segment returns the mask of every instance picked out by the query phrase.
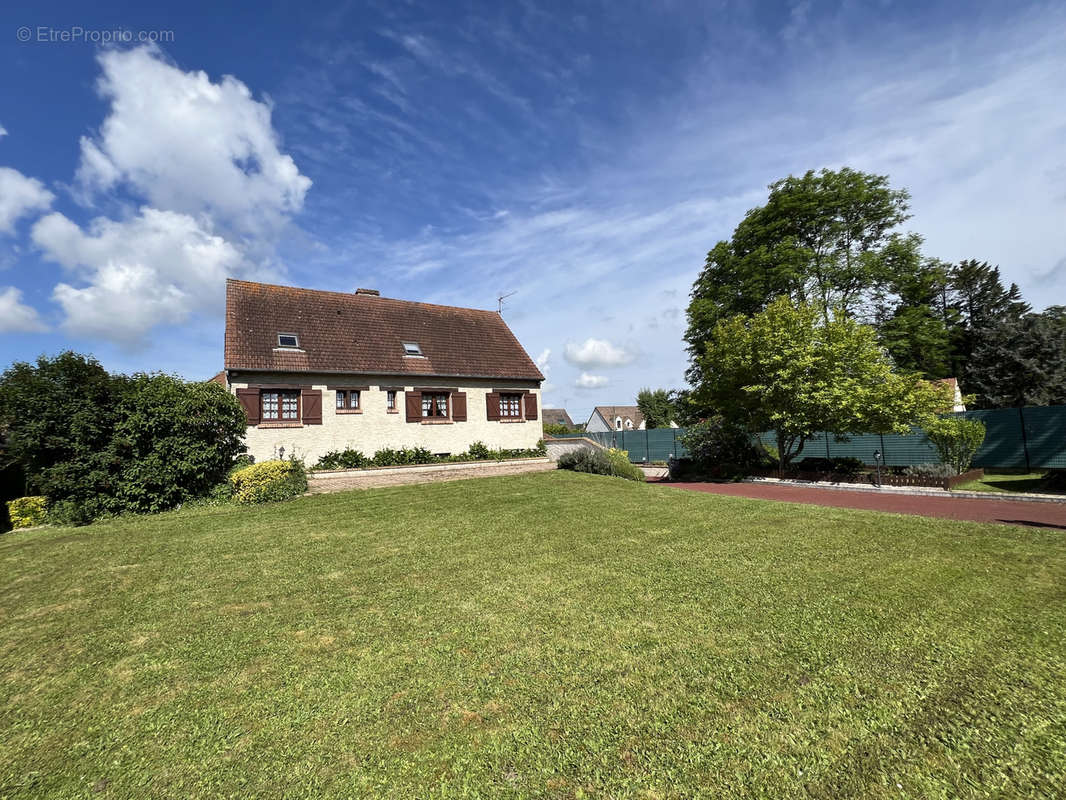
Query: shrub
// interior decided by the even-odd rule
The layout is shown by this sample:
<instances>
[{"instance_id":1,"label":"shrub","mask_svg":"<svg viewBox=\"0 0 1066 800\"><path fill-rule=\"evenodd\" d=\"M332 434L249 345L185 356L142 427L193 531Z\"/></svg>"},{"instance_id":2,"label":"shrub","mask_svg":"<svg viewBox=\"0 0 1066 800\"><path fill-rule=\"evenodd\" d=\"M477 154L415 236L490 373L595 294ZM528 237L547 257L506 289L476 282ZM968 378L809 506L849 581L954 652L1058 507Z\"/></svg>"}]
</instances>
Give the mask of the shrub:
<instances>
[{"instance_id":1,"label":"shrub","mask_svg":"<svg viewBox=\"0 0 1066 800\"><path fill-rule=\"evenodd\" d=\"M7 503L9 517L13 528L17 529L37 526L42 524L46 521L47 513L47 498L40 496L27 496L14 499Z\"/></svg>"},{"instance_id":2,"label":"shrub","mask_svg":"<svg viewBox=\"0 0 1066 800\"><path fill-rule=\"evenodd\" d=\"M612 448L607 451L607 456L611 465L611 474L628 480L641 481L645 481L646 477L641 469L630 462L627 451Z\"/></svg>"},{"instance_id":3,"label":"shrub","mask_svg":"<svg viewBox=\"0 0 1066 800\"><path fill-rule=\"evenodd\" d=\"M935 463L927 463L908 466L903 472L903 475L926 478L945 478L954 477L957 473L953 467L947 464Z\"/></svg>"},{"instance_id":4,"label":"shrub","mask_svg":"<svg viewBox=\"0 0 1066 800\"><path fill-rule=\"evenodd\" d=\"M254 504L286 500L304 493L307 489L306 472L303 463L297 460L271 460L236 469L230 476L234 502L245 504Z\"/></svg>"},{"instance_id":5,"label":"shrub","mask_svg":"<svg viewBox=\"0 0 1066 800\"><path fill-rule=\"evenodd\" d=\"M593 474L612 475L612 462L605 451L583 447L582 448L564 453L558 459L557 466L562 469Z\"/></svg>"},{"instance_id":6,"label":"shrub","mask_svg":"<svg viewBox=\"0 0 1066 800\"><path fill-rule=\"evenodd\" d=\"M688 429L678 438L688 451L697 468L706 472L713 470L724 476L742 475L755 468L765 459L746 430L717 416L697 423Z\"/></svg>"},{"instance_id":7,"label":"shrub","mask_svg":"<svg viewBox=\"0 0 1066 800\"><path fill-rule=\"evenodd\" d=\"M47 521L51 524L64 527L74 527L88 525L94 520L106 514L105 510L89 502L81 502L74 500L60 500L51 504L48 510Z\"/></svg>"},{"instance_id":8,"label":"shrub","mask_svg":"<svg viewBox=\"0 0 1066 800\"><path fill-rule=\"evenodd\" d=\"M418 447L410 448L404 447L399 449L385 448L376 452L372 460L373 466L398 466L435 463L442 460L424 447Z\"/></svg>"},{"instance_id":9,"label":"shrub","mask_svg":"<svg viewBox=\"0 0 1066 800\"><path fill-rule=\"evenodd\" d=\"M312 469L319 470L359 469L371 465L372 460L363 455L360 451L348 448L342 451L331 451L322 456Z\"/></svg>"},{"instance_id":10,"label":"shrub","mask_svg":"<svg viewBox=\"0 0 1066 800\"><path fill-rule=\"evenodd\" d=\"M864 463L859 459L852 457L824 458L814 457L807 457L797 463L795 467L801 471L831 473L837 475L852 477L860 473L865 467Z\"/></svg>"},{"instance_id":11,"label":"shrub","mask_svg":"<svg viewBox=\"0 0 1066 800\"><path fill-rule=\"evenodd\" d=\"M469 446L467 453L472 460L486 460L492 458L492 452L482 441L476 441Z\"/></svg>"},{"instance_id":12,"label":"shrub","mask_svg":"<svg viewBox=\"0 0 1066 800\"><path fill-rule=\"evenodd\" d=\"M561 455L557 463L558 468L594 474L615 476L637 481L645 480L644 472L629 462L627 451L615 449L604 451L599 449L581 448Z\"/></svg>"},{"instance_id":13,"label":"shrub","mask_svg":"<svg viewBox=\"0 0 1066 800\"><path fill-rule=\"evenodd\" d=\"M41 357L35 364L17 363L0 376L0 428L7 429L7 452L24 471L29 484L55 504L71 502L50 513L75 523L108 513L161 511L208 492L225 477L235 455L243 451L246 420L237 400L215 383L188 383L167 375L111 376L94 360L67 351L53 358Z\"/></svg>"},{"instance_id":14,"label":"shrub","mask_svg":"<svg viewBox=\"0 0 1066 800\"><path fill-rule=\"evenodd\" d=\"M862 472L865 468L864 462L860 459L852 457L838 457L831 459L831 472L841 475L852 477Z\"/></svg>"},{"instance_id":15,"label":"shrub","mask_svg":"<svg viewBox=\"0 0 1066 800\"><path fill-rule=\"evenodd\" d=\"M119 465L109 447L118 416L117 408L127 386L127 379L109 375L96 360L67 351L54 357L41 356L35 363L18 362L0 375L0 428L6 432L6 455L21 467L31 488L55 501L69 499L99 505L97 498L110 496L114 489L115 473Z\"/></svg>"},{"instance_id":16,"label":"shrub","mask_svg":"<svg viewBox=\"0 0 1066 800\"><path fill-rule=\"evenodd\" d=\"M246 449L243 443L247 422L239 402L218 383L188 382L163 374L133 376L120 408L110 450L119 466L115 479L113 510L141 513L161 511L175 507L192 498L207 496L217 484L225 479L236 457Z\"/></svg>"},{"instance_id":17,"label":"shrub","mask_svg":"<svg viewBox=\"0 0 1066 800\"><path fill-rule=\"evenodd\" d=\"M961 474L969 468L975 455L985 438L986 428L983 422L959 417L944 417L929 423L925 429L926 438L932 443L937 450L942 463L953 468L956 474Z\"/></svg>"}]
</instances>

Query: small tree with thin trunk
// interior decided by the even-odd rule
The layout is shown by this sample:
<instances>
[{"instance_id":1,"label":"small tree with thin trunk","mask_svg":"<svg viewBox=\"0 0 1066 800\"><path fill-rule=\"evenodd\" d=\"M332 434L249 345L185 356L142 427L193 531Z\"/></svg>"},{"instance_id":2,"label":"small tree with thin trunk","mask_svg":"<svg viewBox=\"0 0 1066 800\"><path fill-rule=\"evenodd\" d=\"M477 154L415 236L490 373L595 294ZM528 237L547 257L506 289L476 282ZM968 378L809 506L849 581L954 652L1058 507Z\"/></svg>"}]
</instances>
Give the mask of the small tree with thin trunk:
<instances>
[{"instance_id":1,"label":"small tree with thin trunk","mask_svg":"<svg viewBox=\"0 0 1066 800\"><path fill-rule=\"evenodd\" d=\"M949 405L944 386L925 382L916 374L896 373L888 356L878 344L875 330L837 312L826 322L817 306L794 303L787 297L780 297L759 313L748 316L740 315L718 323L698 358L698 380L692 398L710 412L716 411L752 432L772 431L776 438L780 468L784 470L809 438L822 430L841 435L866 433L907 432L912 424L921 423Z\"/></svg>"}]
</instances>

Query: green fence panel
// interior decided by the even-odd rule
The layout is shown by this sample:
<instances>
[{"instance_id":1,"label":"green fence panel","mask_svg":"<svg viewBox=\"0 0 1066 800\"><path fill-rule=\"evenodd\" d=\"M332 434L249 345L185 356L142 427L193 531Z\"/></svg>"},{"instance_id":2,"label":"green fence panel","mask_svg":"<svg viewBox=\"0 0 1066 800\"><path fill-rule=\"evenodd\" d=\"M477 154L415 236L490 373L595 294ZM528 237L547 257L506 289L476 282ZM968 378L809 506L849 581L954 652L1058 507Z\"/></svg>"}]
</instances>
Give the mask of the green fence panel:
<instances>
[{"instance_id":1,"label":"green fence panel","mask_svg":"<svg viewBox=\"0 0 1066 800\"><path fill-rule=\"evenodd\" d=\"M1026 468L1026 454L1021 425L1021 418L1017 409L995 409L964 412L961 416L982 421L986 427L986 436L973 461L973 466L988 468Z\"/></svg>"},{"instance_id":2,"label":"green fence panel","mask_svg":"<svg viewBox=\"0 0 1066 800\"><path fill-rule=\"evenodd\" d=\"M1030 468L1066 469L1066 406L1026 407L1019 416L1019 423L1024 419L1025 444L1028 451Z\"/></svg>"},{"instance_id":3,"label":"green fence panel","mask_svg":"<svg viewBox=\"0 0 1066 800\"><path fill-rule=\"evenodd\" d=\"M999 468L1066 469L1066 406L1037 407L968 411L958 415L984 422L987 430L986 437L974 460L974 467ZM862 434L839 439L833 434L820 433L805 442L793 463L808 457L823 458L857 457L866 464L873 464L873 452L881 450L887 466L902 466L939 462L939 455L920 429L912 428L909 434ZM631 462L663 461L673 457L686 457L688 453L679 440L685 429L655 429L644 431L620 431L568 434L556 438L587 437L604 446L628 450ZM773 432L762 432L756 437L763 445L776 449L776 440Z\"/></svg>"}]
</instances>

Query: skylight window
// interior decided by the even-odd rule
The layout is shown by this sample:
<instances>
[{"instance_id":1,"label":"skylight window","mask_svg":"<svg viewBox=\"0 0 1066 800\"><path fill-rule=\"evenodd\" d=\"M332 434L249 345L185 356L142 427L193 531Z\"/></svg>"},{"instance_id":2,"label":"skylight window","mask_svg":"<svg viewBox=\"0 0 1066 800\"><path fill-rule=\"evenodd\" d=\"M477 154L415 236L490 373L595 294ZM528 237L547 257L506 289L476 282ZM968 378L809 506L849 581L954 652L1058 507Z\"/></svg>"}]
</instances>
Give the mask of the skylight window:
<instances>
[{"instance_id":1,"label":"skylight window","mask_svg":"<svg viewBox=\"0 0 1066 800\"><path fill-rule=\"evenodd\" d=\"M284 348L299 348L298 336L294 334L278 333L278 346Z\"/></svg>"},{"instance_id":2,"label":"skylight window","mask_svg":"<svg viewBox=\"0 0 1066 800\"><path fill-rule=\"evenodd\" d=\"M423 354L418 343L412 342L403 342L404 351L406 356L422 356Z\"/></svg>"}]
</instances>

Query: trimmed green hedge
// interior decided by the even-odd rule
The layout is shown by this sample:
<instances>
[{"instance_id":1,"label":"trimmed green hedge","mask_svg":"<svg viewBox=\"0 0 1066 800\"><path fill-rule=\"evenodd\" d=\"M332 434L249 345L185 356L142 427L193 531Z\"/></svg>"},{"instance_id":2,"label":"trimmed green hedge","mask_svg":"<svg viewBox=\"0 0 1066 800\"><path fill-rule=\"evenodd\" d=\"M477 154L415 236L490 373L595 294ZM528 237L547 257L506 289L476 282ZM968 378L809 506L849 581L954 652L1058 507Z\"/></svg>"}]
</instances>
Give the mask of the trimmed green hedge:
<instances>
[{"instance_id":1,"label":"trimmed green hedge","mask_svg":"<svg viewBox=\"0 0 1066 800\"><path fill-rule=\"evenodd\" d=\"M229 479L232 490L232 501L241 504L254 504L283 501L303 494L307 489L307 479L303 463L297 460L282 461L272 460L240 468L232 472Z\"/></svg>"},{"instance_id":2,"label":"trimmed green hedge","mask_svg":"<svg viewBox=\"0 0 1066 800\"><path fill-rule=\"evenodd\" d=\"M44 523L47 517L47 498L42 496L27 496L14 499L7 503L8 512L12 526L15 529L38 526Z\"/></svg>"}]
</instances>

